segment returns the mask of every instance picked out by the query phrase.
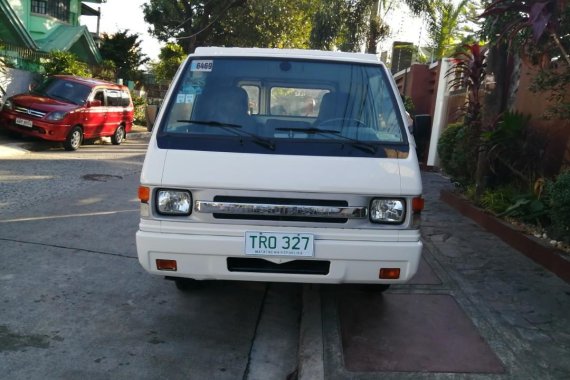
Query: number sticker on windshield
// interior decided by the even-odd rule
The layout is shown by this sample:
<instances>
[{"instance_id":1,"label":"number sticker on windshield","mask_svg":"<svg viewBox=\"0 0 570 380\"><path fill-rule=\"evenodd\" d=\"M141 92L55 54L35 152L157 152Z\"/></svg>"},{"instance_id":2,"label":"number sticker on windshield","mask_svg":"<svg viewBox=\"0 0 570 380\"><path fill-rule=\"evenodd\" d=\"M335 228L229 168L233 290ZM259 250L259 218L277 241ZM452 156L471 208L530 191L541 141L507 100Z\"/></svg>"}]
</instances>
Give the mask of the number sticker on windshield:
<instances>
[{"instance_id":1,"label":"number sticker on windshield","mask_svg":"<svg viewBox=\"0 0 570 380\"><path fill-rule=\"evenodd\" d=\"M213 61L211 60L196 60L191 62L191 71L206 72L211 72L213 68Z\"/></svg>"}]
</instances>

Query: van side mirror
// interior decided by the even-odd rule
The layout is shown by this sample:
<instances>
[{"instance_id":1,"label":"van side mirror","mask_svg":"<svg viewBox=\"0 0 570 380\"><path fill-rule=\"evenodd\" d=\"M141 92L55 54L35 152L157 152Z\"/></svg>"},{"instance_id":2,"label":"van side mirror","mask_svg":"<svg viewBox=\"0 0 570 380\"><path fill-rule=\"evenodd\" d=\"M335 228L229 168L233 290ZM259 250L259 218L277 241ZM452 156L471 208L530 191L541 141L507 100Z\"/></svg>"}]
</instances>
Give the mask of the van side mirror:
<instances>
[{"instance_id":1,"label":"van side mirror","mask_svg":"<svg viewBox=\"0 0 570 380\"><path fill-rule=\"evenodd\" d=\"M92 100L87 103L87 107L98 107L102 106L102 104L101 100Z\"/></svg>"}]
</instances>

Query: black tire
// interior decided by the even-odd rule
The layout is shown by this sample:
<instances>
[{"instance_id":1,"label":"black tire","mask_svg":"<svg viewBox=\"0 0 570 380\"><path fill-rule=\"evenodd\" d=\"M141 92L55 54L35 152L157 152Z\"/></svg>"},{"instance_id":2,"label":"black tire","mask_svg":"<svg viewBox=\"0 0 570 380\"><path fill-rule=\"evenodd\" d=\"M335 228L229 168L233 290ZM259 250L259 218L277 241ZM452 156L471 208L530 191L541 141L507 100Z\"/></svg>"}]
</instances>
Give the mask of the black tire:
<instances>
[{"instance_id":1,"label":"black tire","mask_svg":"<svg viewBox=\"0 0 570 380\"><path fill-rule=\"evenodd\" d=\"M177 289L183 292L185 292L196 289L199 285L199 283L197 280L185 278L175 278L174 281Z\"/></svg>"},{"instance_id":2,"label":"black tire","mask_svg":"<svg viewBox=\"0 0 570 380\"><path fill-rule=\"evenodd\" d=\"M378 284L376 290L380 293L382 293L386 291L390 288L390 284Z\"/></svg>"},{"instance_id":3,"label":"black tire","mask_svg":"<svg viewBox=\"0 0 570 380\"><path fill-rule=\"evenodd\" d=\"M111 141L113 145L119 145L125 140L126 136L125 129L123 125L119 125L112 136L111 137Z\"/></svg>"},{"instance_id":4,"label":"black tire","mask_svg":"<svg viewBox=\"0 0 570 380\"><path fill-rule=\"evenodd\" d=\"M82 129L78 126L74 126L71 130L67 136L64 145L65 150L70 151L76 151L81 145L83 140L83 136Z\"/></svg>"}]
</instances>

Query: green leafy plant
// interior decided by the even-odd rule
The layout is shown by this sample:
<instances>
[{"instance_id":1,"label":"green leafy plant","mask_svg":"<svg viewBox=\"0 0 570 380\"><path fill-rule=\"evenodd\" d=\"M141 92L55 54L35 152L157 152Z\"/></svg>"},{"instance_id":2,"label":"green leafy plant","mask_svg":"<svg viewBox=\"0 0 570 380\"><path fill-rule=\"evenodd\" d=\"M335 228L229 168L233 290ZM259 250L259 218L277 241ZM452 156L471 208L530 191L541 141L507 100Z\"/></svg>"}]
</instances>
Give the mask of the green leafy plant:
<instances>
[{"instance_id":1,"label":"green leafy plant","mask_svg":"<svg viewBox=\"0 0 570 380\"><path fill-rule=\"evenodd\" d=\"M484 12L479 16L485 19L483 30L488 37L494 40L496 45L506 44L510 48L509 54L519 56L529 61L539 69L539 73L533 79L531 83L531 91L543 93L550 101L552 105L545 113L544 117L551 118L568 119L570 115L570 105L566 95L567 87L570 83L570 39L567 38L570 32L570 5L568 0L495 0L488 2ZM501 54L507 55L506 49L502 49Z\"/></svg>"},{"instance_id":2,"label":"green leafy plant","mask_svg":"<svg viewBox=\"0 0 570 380\"><path fill-rule=\"evenodd\" d=\"M134 107L134 121L133 119L134 124L141 125L146 125L146 115L145 117L146 100L142 97L140 97L132 95L132 99Z\"/></svg>"},{"instance_id":3,"label":"green leafy plant","mask_svg":"<svg viewBox=\"0 0 570 380\"><path fill-rule=\"evenodd\" d=\"M485 144L492 174L502 183L513 182L513 176L530 189L541 173L540 165L545 148L545 144L538 132L529 128L530 116L517 112L505 112L498 117L491 130L482 132L482 137Z\"/></svg>"},{"instance_id":4,"label":"green leafy plant","mask_svg":"<svg viewBox=\"0 0 570 380\"><path fill-rule=\"evenodd\" d=\"M404 95L402 95L402 99L404 104L405 109L412 117L415 113L415 106L411 97Z\"/></svg>"},{"instance_id":5,"label":"green leafy plant","mask_svg":"<svg viewBox=\"0 0 570 380\"><path fill-rule=\"evenodd\" d=\"M555 181L549 182L547 184L547 193L549 194L550 202L550 208L549 215L551 223L549 230L549 234L553 237L566 242L570 242L570 171L568 171L559 175Z\"/></svg>"},{"instance_id":6,"label":"green leafy plant","mask_svg":"<svg viewBox=\"0 0 570 380\"><path fill-rule=\"evenodd\" d=\"M87 64L78 60L77 56L73 53L61 51L54 51L49 53L48 59L44 66L45 71L47 75L65 74L86 77L92 77L91 73L88 68Z\"/></svg>"},{"instance_id":7,"label":"green leafy plant","mask_svg":"<svg viewBox=\"0 0 570 380\"><path fill-rule=\"evenodd\" d=\"M445 172L449 175L456 181L465 185L473 181L474 173L476 152L470 143L469 130L464 124L450 124L444 131L440 137L438 144L438 153L441 166Z\"/></svg>"},{"instance_id":8,"label":"green leafy plant","mask_svg":"<svg viewBox=\"0 0 570 380\"><path fill-rule=\"evenodd\" d=\"M548 205L543 198L538 198L533 194L524 194L514 198L514 203L507 208L504 212L498 214L498 216L503 217L507 216L522 220L522 221L534 224L541 227L548 223L548 214L549 210Z\"/></svg>"},{"instance_id":9,"label":"green leafy plant","mask_svg":"<svg viewBox=\"0 0 570 380\"><path fill-rule=\"evenodd\" d=\"M480 203L483 208L492 212L496 214L500 214L506 211L509 207L513 205L514 200L517 196L518 192L514 187L510 186L502 186L497 188L491 189L487 189L482 195L480 199Z\"/></svg>"},{"instance_id":10,"label":"green leafy plant","mask_svg":"<svg viewBox=\"0 0 570 380\"><path fill-rule=\"evenodd\" d=\"M486 75L486 58L487 48L477 43L463 46L465 50L455 54L453 64L447 72L445 77L451 77L449 84L449 88L465 88L467 92L467 99L464 108L465 115L463 120L466 130L464 137L466 141L464 146L467 150L467 154L466 158L473 159L475 169L470 176L475 180L476 188L476 193L475 202L477 203L486 186L486 174L488 171L488 162L485 147L481 137L482 129L482 108L483 86ZM465 163L470 167L471 161Z\"/></svg>"}]
</instances>

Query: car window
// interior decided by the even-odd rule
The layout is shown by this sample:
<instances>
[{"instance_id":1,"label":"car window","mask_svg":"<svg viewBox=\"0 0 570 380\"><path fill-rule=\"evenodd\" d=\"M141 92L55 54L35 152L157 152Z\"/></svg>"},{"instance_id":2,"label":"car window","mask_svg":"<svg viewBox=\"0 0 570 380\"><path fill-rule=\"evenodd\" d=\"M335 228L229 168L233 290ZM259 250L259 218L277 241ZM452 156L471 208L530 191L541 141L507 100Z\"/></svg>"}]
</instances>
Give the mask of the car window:
<instances>
[{"instance_id":1,"label":"car window","mask_svg":"<svg viewBox=\"0 0 570 380\"><path fill-rule=\"evenodd\" d=\"M121 96L121 92L116 90L106 90L107 105L110 106L121 106L122 104Z\"/></svg>"},{"instance_id":2,"label":"car window","mask_svg":"<svg viewBox=\"0 0 570 380\"><path fill-rule=\"evenodd\" d=\"M319 109L323 96L330 90L320 89L285 87L272 87L270 91L270 114L274 115L289 116L303 116L316 118L319 113Z\"/></svg>"},{"instance_id":3,"label":"car window","mask_svg":"<svg viewBox=\"0 0 570 380\"><path fill-rule=\"evenodd\" d=\"M126 91L122 91L121 94L121 104L123 107L127 107L131 105L130 104L131 101L129 93Z\"/></svg>"},{"instance_id":4,"label":"car window","mask_svg":"<svg viewBox=\"0 0 570 380\"><path fill-rule=\"evenodd\" d=\"M100 101L102 106L105 106L105 100L104 91L99 90L99 91L96 92L93 99L95 100L99 100Z\"/></svg>"},{"instance_id":5,"label":"car window","mask_svg":"<svg viewBox=\"0 0 570 380\"><path fill-rule=\"evenodd\" d=\"M250 115L255 115L259 114L260 96L260 87L252 85L244 85L240 86L245 90L248 96L248 106Z\"/></svg>"}]
</instances>

